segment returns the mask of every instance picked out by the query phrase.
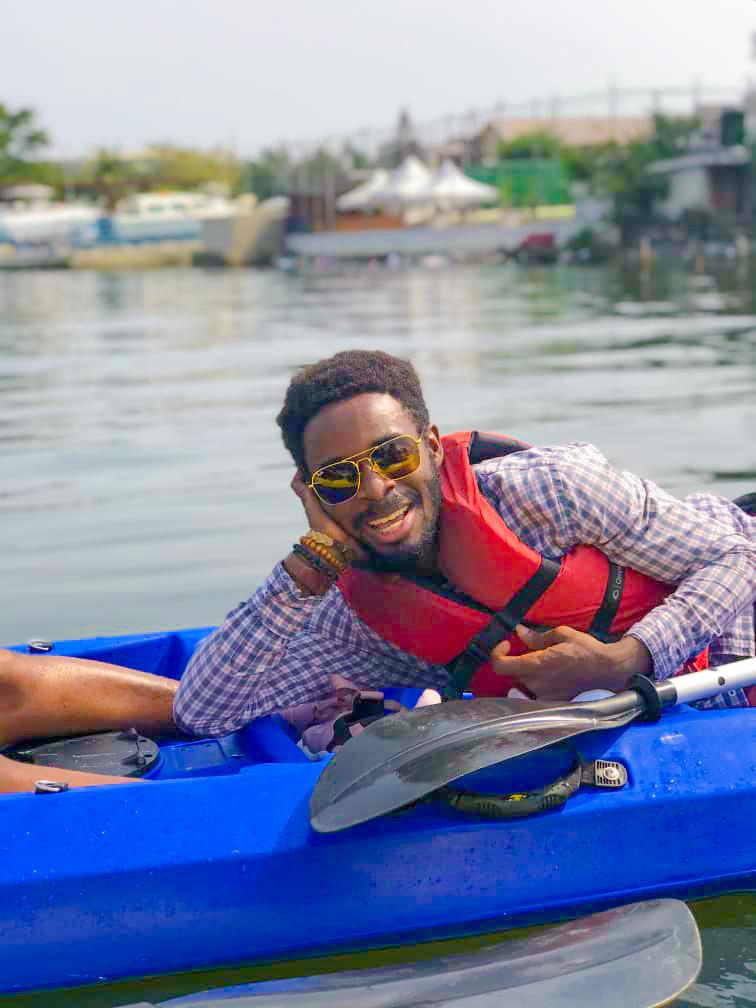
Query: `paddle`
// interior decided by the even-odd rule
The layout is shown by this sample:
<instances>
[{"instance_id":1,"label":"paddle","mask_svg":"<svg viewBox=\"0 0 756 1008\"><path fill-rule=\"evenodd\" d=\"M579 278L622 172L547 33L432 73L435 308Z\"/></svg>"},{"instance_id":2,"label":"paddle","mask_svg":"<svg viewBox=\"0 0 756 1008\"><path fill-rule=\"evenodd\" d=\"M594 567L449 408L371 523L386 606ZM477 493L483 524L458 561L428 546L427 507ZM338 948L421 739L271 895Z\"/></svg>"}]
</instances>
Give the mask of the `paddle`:
<instances>
[{"instance_id":1,"label":"paddle","mask_svg":"<svg viewBox=\"0 0 756 1008\"><path fill-rule=\"evenodd\" d=\"M334 832L375 818L411 803L468 773L548 747L586 732L622 727L642 714L701 699L756 682L756 657L655 683L637 676L632 688L599 701L563 703L523 699L487 699L454 701L402 712L373 722L359 735L349 740L326 766L314 790L310 804L311 824L318 832Z\"/></svg>"},{"instance_id":2,"label":"paddle","mask_svg":"<svg viewBox=\"0 0 756 1008\"><path fill-rule=\"evenodd\" d=\"M614 1008L649 1008L670 1002L695 981L701 966L701 943L696 923L686 904L675 900L657 900L626 906L573 921L534 936L505 941L467 954L439 957L425 962L256 983L199 993L161 1002L159 1008L378 1008L400 1008L459 1005L468 1008L487 1008L504 1004L516 1008L583 1008L587 1005L610 1005ZM125 1008L158 1008L145 1001Z\"/></svg>"}]
</instances>

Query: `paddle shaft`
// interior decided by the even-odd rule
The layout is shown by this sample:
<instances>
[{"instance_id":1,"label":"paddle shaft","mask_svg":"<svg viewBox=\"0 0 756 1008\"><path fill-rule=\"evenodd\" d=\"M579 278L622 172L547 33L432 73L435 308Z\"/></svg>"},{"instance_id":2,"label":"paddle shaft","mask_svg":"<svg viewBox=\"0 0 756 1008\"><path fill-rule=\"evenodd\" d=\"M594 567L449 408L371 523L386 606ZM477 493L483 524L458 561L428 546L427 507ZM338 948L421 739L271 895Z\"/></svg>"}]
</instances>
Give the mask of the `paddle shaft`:
<instances>
[{"instance_id":1,"label":"paddle shaft","mask_svg":"<svg viewBox=\"0 0 756 1008\"><path fill-rule=\"evenodd\" d=\"M656 683L649 680L645 689L641 691L634 686L606 699L579 702L574 705L595 712L600 718L611 718L636 709L639 715L650 707L667 708L682 703L690 703L708 698L734 689L746 687L756 683L756 658L748 658L725 664L719 667L681 675ZM658 700L658 706L649 702L653 697L654 691ZM605 728L614 727L606 723ZM646 694L652 691L650 699Z\"/></svg>"},{"instance_id":2,"label":"paddle shaft","mask_svg":"<svg viewBox=\"0 0 756 1008\"><path fill-rule=\"evenodd\" d=\"M665 695L660 697L663 707L679 703L688 703L709 698L727 691L756 684L756 658L748 658L743 660L728 663L719 667L673 677L657 688L660 692L664 689ZM666 700L666 693L671 688L674 692L674 697Z\"/></svg>"}]
</instances>

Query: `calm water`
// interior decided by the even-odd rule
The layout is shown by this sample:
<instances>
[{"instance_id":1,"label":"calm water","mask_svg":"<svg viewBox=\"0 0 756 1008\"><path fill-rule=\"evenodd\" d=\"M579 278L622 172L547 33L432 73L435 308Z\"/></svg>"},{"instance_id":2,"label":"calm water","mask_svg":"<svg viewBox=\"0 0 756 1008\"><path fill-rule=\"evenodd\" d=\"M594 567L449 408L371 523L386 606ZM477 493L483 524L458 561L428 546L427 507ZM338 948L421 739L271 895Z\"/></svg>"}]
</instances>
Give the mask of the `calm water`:
<instances>
[{"instance_id":1,"label":"calm water","mask_svg":"<svg viewBox=\"0 0 756 1008\"><path fill-rule=\"evenodd\" d=\"M599 269L527 269L495 266L427 270L355 270L299 276L265 272L46 273L0 274L0 559L6 587L0 617L0 641L126 632L213 623L250 592L303 529L299 504L287 487L293 471L273 422L293 367L351 346L380 348L412 359L422 376L433 417L443 431L469 427L507 432L536 443L593 440L620 466L640 472L679 494L705 487L731 496L756 489L756 315L751 278L733 273L705 278L670 272L634 278ZM705 977L689 996L689 1003L713 1008L756 1003L756 899L749 897L705 903L699 910L705 938ZM60 1003L116 1004L187 988L174 979L157 990L136 985Z\"/></svg>"}]
</instances>

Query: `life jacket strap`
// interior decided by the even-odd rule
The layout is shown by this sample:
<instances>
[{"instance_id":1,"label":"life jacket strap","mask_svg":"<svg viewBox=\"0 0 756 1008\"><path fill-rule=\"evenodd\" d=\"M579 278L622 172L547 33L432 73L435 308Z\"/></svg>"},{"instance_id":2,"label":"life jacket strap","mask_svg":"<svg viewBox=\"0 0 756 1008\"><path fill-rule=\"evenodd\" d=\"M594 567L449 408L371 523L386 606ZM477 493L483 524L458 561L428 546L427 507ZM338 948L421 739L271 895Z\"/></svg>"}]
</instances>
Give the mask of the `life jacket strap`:
<instances>
[{"instance_id":1,"label":"life jacket strap","mask_svg":"<svg viewBox=\"0 0 756 1008\"><path fill-rule=\"evenodd\" d=\"M517 452L528 450L531 446L526 443L510 437L502 435L472 431L468 448L469 461L473 465L495 458L499 458Z\"/></svg>"},{"instance_id":2,"label":"life jacket strap","mask_svg":"<svg viewBox=\"0 0 756 1008\"><path fill-rule=\"evenodd\" d=\"M610 642L618 638L610 633L610 627L620 607L625 579L625 572L624 568L610 561L608 564L607 579L604 596L600 605L592 620L587 632L601 641Z\"/></svg>"},{"instance_id":3,"label":"life jacket strap","mask_svg":"<svg viewBox=\"0 0 756 1008\"><path fill-rule=\"evenodd\" d=\"M463 651L447 665L449 677L445 695L447 699L461 697L478 667L488 661L492 650L503 640L514 632L516 625L522 622L530 609L555 580L561 569L561 562L543 556L538 570L510 600L508 604L494 613L488 624L471 639Z\"/></svg>"}]
</instances>

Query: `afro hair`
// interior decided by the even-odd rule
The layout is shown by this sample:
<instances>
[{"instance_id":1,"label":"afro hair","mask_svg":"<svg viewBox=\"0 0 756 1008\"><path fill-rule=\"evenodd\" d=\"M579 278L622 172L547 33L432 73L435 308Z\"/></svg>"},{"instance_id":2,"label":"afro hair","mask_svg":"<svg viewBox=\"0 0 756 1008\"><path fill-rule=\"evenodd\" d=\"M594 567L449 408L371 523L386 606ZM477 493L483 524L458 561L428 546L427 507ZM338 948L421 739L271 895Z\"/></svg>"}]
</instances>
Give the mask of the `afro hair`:
<instances>
[{"instance_id":1,"label":"afro hair","mask_svg":"<svg viewBox=\"0 0 756 1008\"><path fill-rule=\"evenodd\" d=\"M398 400L416 422L418 433L423 432L429 423L429 416L417 373L409 362L381 351L352 350L345 351L302 368L292 378L286 393L283 407L277 418L285 445L300 470L306 472L303 443L305 426L324 407L366 393L386 393Z\"/></svg>"}]
</instances>

